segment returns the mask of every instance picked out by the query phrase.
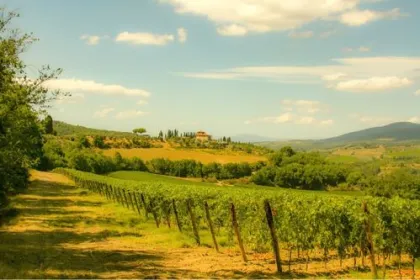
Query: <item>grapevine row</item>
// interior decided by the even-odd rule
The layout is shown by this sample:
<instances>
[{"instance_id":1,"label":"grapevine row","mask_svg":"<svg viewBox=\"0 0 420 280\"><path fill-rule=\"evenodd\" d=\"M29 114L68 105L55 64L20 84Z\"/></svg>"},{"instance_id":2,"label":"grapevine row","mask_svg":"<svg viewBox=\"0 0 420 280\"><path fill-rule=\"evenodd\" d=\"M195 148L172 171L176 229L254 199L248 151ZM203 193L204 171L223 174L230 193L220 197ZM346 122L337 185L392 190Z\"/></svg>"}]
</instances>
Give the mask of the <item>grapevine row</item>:
<instances>
[{"instance_id":1,"label":"grapevine row","mask_svg":"<svg viewBox=\"0 0 420 280\"><path fill-rule=\"evenodd\" d=\"M279 272L287 262L280 260L279 247L284 250L301 252L306 261L310 261L310 253L315 250L322 251L326 262L333 256L340 259L361 257L364 263L365 257L369 258L373 275L377 276L375 261L375 256L383 256L384 262L392 256L409 255L413 263L413 275L415 275L414 262L420 255L420 202L396 198L392 199L368 197L322 196L314 194L298 194L285 191L261 192L254 189L228 189L215 186L171 185L167 183L122 180L69 169L57 169L57 171L73 179L79 186L87 188L136 211L140 214L154 219L157 227L164 223L171 227L171 221L175 221L178 230L191 236L200 244L200 229L204 228L210 230L215 249L219 250L218 238L226 233L231 241L236 240L245 262L247 260L246 251L264 251L273 250Z\"/></svg>"}]
</instances>

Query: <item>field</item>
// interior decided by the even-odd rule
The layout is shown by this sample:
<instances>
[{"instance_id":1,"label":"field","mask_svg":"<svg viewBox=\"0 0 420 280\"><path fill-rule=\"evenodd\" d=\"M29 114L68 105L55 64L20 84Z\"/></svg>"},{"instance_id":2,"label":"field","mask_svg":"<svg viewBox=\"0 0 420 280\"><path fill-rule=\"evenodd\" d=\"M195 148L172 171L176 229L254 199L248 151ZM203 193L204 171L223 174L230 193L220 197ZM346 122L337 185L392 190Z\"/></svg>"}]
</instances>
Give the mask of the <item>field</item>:
<instances>
[{"instance_id":1,"label":"field","mask_svg":"<svg viewBox=\"0 0 420 280\"><path fill-rule=\"evenodd\" d=\"M363 196L363 192L359 191L313 191L309 190L287 189L277 187L259 186L251 184L246 185L244 184L227 185L222 182L215 183L201 182L201 179L195 178L181 178L154 174L146 172L130 171L119 171L108 174L109 177L120 179L137 181L146 182L157 182L168 183L178 185L191 185L200 187L214 187L223 188L227 190L255 190L263 192L274 192L283 191L287 190L288 192L300 194L331 195L358 196Z\"/></svg>"},{"instance_id":2,"label":"field","mask_svg":"<svg viewBox=\"0 0 420 280\"><path fill-rule=\"evenodd\" d=\"M192 150L188 150L165 148L156 148L144 149L136 148L134 149L110 149L104 150L104 154L110 156L114 156L115 152L119 152L123 157L131 158L129 157L138 157L144 160L150 160L156 158L166 158L171 160L192 159L204 163L216 162L222 164L232 162L251 162L264 161L267 159L262 156L250 155L243 153L232 153L220 151Z\"/></svg>"},{"instance_id":3,"label":"field","mask_svg":"<svg viewBox=\"0 0 420 280\"><path fill-rule=\"evenodd\" d=\"M197 246L193 237L179 232L164 225L157 229L152 219L146 220L144 216L87 190L76 187L72 181L59 174L39 172L34 172L31 185L27 192L14 198L13 204L17 208L19 215L0 230L0 275L4 278L161 278L211 278L215 279L242 278L370 278L370 273L367 268L361 268L360 259L356 260L359 268L353 269L353 260L345 260L340 267L339 259L331 258L326 268L323 259L311 261L308 268L304 259L293 252L290 265L285 261L283 273L276 273L276 266L272 259L272 253L256 253L247 251L248 263L243 262L239 250L234 246L228 246L229 240L218 239L222 246L219 254L212 248L211 236L205 228L200 228L201 246ZM398 269L389 266L386 273L387 278L399 276ZM400 274L405 278L411 278L411 269L404 265ZM289 251L281 249L280 253L283 260L289 259Z\"/></svg>"}]
</instances>

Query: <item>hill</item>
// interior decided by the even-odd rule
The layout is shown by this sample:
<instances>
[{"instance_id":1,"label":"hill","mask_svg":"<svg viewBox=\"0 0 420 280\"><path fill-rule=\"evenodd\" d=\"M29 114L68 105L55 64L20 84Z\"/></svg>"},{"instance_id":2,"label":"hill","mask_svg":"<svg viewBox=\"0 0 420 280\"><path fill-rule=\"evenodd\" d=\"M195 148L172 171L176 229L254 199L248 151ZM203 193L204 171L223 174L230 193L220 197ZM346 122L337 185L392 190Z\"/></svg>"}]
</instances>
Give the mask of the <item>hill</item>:
<instances>
[{"instance_id":1,"label":"hill","mask_svg":"<svg viewBox=\"0 0 420 280\"><path fill-rule=\"evenodd\" d=\"M96 129L84 127L82 126L69 124L61 121L54 121L53 123L54 129L57 133L57 136L73 136L78 135L93 136L97 135L101 136L116 137L131 137L135 136L133 133L129 132L125 132L106 130Z\"/></svg>"},{"instance_id":2,"label":"hill","mask_svg":"<svg viewBox=\"0 0 420 280\"><path fill-rule=\"evenodd\" d=\"M322 140L321 141L326 143L337 142L350 142L373 141L407 141L420 140L420 124L418 124L407 122L398 122L396 123L391 123L391 124L379 127L375 127L353 132L349 133L339 136Z\"/></svg>"},{"instance_id":3,"label":"hill","mask_svg":"<svg viewBox=\"0 0 420 280\"><path fill-rule=\"evenodd\" d=\"M305 150L316 149L326 149L349 145L368 145L370 144L375 145L379 144L386 145L392 145L416 143L420 142L420 124L418 124L407 122L396 122L383 126L370 128L348 133L335 137L318 140L295 140L283 141L261 142L258 144L275 150L287 145L291 146L295 149Z\"/></svg>"}]
</instances>

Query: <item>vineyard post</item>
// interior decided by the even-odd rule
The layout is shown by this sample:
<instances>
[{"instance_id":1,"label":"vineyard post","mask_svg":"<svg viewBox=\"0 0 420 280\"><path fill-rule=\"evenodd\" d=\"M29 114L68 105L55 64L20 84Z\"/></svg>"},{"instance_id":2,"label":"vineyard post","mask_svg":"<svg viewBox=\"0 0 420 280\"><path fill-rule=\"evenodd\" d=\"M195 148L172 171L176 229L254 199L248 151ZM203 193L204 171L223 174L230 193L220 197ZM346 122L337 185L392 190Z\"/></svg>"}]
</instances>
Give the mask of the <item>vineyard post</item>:
<instances>
[{"instance_id":1,"label":"vineyard post","mask_svg":"<svg viewBox=\"0 0 420 280\"><path fill-rule=\"evenodd\" d=\"M179 218L178 213L176 206L175 200L173 198L172 203L174 211L175 219L176 217L177 226L180 232L182 232L182 225Z\"/></svg>"},{"instance_id":2,"label":"vineyard post","mask_svg":"<svg viewBox=\"0 0 420 280\"><path fill-rule=\"evenodd\" d=\"M195 214L194 213L192 207L192 203L191 199L188 199L187 202L187 209L189 213L192 224L193 231L194 235L197 245L200 245L200 239L198 229L196 222Z\"/></svg>"},{"instance_id":3,"label":"vineyard post","mask_svg":"<svg viewBox=\"0 0 420 280\"><path fill-rule=\"evenodd\" d=\"M140 197L143 205L143 207L145 211L145 216L147 220L148 217L148 213L149 213L146 202L145 201L144 195L142 193Z\"/></svg>"},{"instance_id":4,"label":"vineyard post","mask_svg":"<svg viewBox=\"0 0 420 280\"><path fill-rule=\"evenodd\" d=\"M371 228L371 224L369 216L370 216L370 213L368 209L367 204L364 200L362 204L363 212L365 213L366 217L366 218L364 222L364 228L366 236L367 242L367 246L370 253L371 266L371 270L373 278L376 279L378 278L377 267L376 269L375 258L374 247L372 233Z\"/></svg>"},{"instance_id":5,"label":"vineyard post","mask_svg":"<svg viewBox=\"0 0 420 280\"><path fill-rule=\"evenodd\" d=\"M129 205L127 196L126 191L127 190L123 189L123 196L126 207L128 210L130 208Z\"/></svg>"},{"instance_id":6,"label":"vineyard post","mask_svg":"<svg viewBox=\"0 0 420 280\"><path fill-rule=\"evenodd\" d=\"M130 191L128 191L128 194L129 198L133 211L136 211L133 198L132 196L132 192Z\"/></svg>"},{"instance_id":7,"label":"vineyard post","mask_svg":"<svg viewBox=\"0 0 420 280\"><path fill-rule=\"evenodd\" d=\"M170 217L171 219L171 208L169 203L169 206L166 210L165 208L166 212L165 210L166 214L165 212L166 216L166 220L168 228L171 228Z\"/></svg>"},{"instance_id":8,"label":"vineyard post","mask_svg":"<svg viewBox=\"0 0 420 280\"><path fill-rule=\"evenodd\" d=\"M278 241L276 231L274 224L274 222L272 210L268 200L267 199L264 203L264 207L265 209L268 226L269 227L272 240L272 243L274 255L277 267L277 272L282 272L282 267Z\"/></svg>"},{"instance_id":9,"label":"vineyard post","mask_svg":"<svg viewBox=\"0 0 420 280\"><path fill-rule=\"evenodd\" d=\"M116 188L117 199L119 204L123 205L122 197L122 193L120 188Z\"/></svg>"},{"instance_id":10,"label":"vineyard post","mask_svg":"<svg viewBox=\"0 0 420 280\"><path fill-rule=\"evenodd\" d=\"M234 204L232 203L231 202L230 209L232 221L232 225L237 239L244 262L247 262L247 259L243 243L240 233L239 226L237 220L237 218Z\"/></svg>"},{"instance_id":11,"label":"vineyard post","mask_svg":"<svg viewBox=\"0 0 420 280\"><path fill-rule=\"evenodd\" d=\"M141 213L139 203L137 197L136 192L133 193L134 199L134 200L138 214L140 215Z\"/></svg>"},{"instance_id":12,"label":"vineyard post","mask_svg":"<svg viewBox=\"0 0 420 280\"><path fill-rule=\"evenodd\" d=\"M156 224L156 227L159 228L159 223L160 225L159 221L158 216L156 212L154 203L152 199L150 199L149 206Z\"/></svg>"},{"instance_id":13,"label":"vineyard post","mask_svg":"<svg viewBox=\"0 0 420 280\"><path fill-rule=\"evenodd\" d=\"M219 249L215 234L212 221L211 218L209 210L209 207L207 202L204 202L205 211L206 217L209 227L212 237L215 248L218 253L219 251Z\"/></svg>"}]
</instances>

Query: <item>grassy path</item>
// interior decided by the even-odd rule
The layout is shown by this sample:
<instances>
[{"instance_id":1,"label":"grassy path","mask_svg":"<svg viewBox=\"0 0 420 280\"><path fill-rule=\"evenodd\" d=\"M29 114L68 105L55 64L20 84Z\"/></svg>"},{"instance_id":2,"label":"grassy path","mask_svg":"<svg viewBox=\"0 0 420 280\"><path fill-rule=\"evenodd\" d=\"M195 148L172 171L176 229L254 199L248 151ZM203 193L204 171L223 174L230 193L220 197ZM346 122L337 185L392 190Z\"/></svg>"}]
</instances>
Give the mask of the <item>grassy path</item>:
<instances>
[{"instance_id":1,"label":"grassy path","mask_svg":"<svg viewBox=\"0 0 420 280\"><path fill-rule=\"evenodd\" d=\"M145 222L141 216L116 204L107 201L102 197L74 186L73 182L59 174L40 172L33 172L32 182L27 192L16 197L13 202L19 214L7 224L0 228L0 278L221 278L300 278L304 277L315 278L337 277L344 278L354 277L358 278L369 277L368 271L356 273L349 271L332 271L320 273L319 267L323 267L323 262L311 264L311 269L303 274L275 274L275 265L270 254L249 254L249 263L243 263L238 250L224 248L222 254L216 253L210 246L196 247L193 239L164 226L157 229L152 220ZM295 263L291 269L303 271L304 263ZM211 244L211 240L203 236L204 245ZM332 262L330 268L335 266Z\"/></svg>"}]
</instances>

